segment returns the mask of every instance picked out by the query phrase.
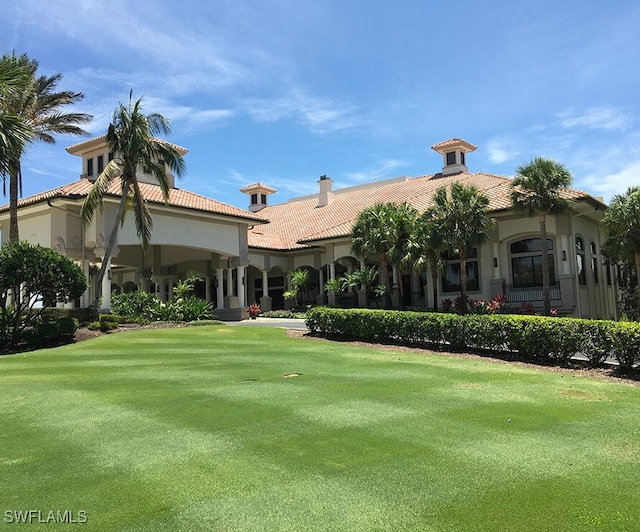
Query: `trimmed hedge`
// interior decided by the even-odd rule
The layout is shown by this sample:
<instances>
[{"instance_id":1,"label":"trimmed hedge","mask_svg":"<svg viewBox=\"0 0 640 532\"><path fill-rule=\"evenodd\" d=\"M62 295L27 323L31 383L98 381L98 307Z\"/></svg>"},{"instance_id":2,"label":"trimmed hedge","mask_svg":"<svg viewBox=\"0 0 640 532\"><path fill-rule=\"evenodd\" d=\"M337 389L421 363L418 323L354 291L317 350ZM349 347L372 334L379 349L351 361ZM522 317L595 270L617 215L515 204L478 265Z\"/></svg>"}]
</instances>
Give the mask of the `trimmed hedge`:
<instances>
[{"instance_id":1,"label":"trimmed hedge","mask_svg":"<svg viewBox=\"0 0 640 532\"><path fill-rule=\"evenodd\" d=\"M465 315L369 309L340 309L325 307L316 307L307 312L306 324L311 332L345 337L367 341L392 341L404 344L422 345L457 351L489 352L509 355L543 364L565 365L575 354L582 354L586 356L590 365L597 367L609 356L614 356L622 369L628 370L640 362L640 323L519 315Z\"/></svg>"}]
</instances>

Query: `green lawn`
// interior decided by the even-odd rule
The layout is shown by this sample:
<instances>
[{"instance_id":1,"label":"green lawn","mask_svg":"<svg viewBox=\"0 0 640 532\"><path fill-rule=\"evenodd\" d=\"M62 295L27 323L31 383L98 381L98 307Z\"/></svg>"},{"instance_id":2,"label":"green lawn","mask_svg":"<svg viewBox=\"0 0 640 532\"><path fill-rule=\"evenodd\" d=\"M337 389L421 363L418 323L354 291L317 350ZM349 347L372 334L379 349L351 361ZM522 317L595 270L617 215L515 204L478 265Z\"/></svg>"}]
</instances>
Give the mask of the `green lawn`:
<instances>
[{"instance_id":1,"label":"green lawn","mask_svg":"<svg viewBox=\"0 0 640 532\"><path fill-rule=\"evenodd\" d=\"M41 510L43 520L49 511L86 511L88 524L74 526L83 530L554 530L640 530L640 388L484 361L359 348L344 344L288 338L282 330L240 327L204 327L119 333L57 349L0 357L0 518L7 529L7 511ZM42 524L49 531L59 527Z\"/></svg>"}]
</instances>

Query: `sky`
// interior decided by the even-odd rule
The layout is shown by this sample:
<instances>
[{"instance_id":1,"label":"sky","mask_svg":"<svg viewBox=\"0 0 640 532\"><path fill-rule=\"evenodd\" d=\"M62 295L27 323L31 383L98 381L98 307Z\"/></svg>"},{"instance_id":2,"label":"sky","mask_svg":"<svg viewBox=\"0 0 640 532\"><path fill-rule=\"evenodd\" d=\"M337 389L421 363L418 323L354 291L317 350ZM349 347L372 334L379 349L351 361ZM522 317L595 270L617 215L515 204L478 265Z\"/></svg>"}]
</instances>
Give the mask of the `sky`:
<instances>
[{"instance_id":1,"label":"sky","mask_svg":"<svg viewBox=\"0 0 640 532\"><path fill-rule=\"evenodd\" d=\"M440 172L443 158L429 147L456 136L479 147L466 157L469 170L509 176L537 155L565 164L574 176L573 187L609 200L640 181L640 4L635 0L458 0L398 0L181 0L108 0L3 0L0 4L0 52L26 54L39 62L38 74L64 74L59 89L81 91L86 97L73 110L92 114L94 119L86 128L92 137L104 134L117 105L142 96L144 113L160 113L171 121L169 141L189 149L186 175L177 186L245 209L249 198L238 189L260 181L279 191L268 199L271 204L318 191L318 176L330 175L336 189L400 176L416 176ZM24 197L72 182L81 174L81 160L64 149L85 139L59 136L55 145L31 144L23 161Z\"/></svg>"}]
</instances>

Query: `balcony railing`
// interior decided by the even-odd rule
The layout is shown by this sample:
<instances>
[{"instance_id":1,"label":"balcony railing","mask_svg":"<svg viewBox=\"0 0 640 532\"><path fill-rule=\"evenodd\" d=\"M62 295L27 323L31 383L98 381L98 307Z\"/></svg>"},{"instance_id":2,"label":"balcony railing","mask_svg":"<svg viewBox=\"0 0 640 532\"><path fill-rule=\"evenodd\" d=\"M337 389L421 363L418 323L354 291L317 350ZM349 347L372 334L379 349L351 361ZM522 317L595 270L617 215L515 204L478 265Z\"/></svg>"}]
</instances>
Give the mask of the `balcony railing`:
<instances>
[{"instance_id":1,"label":"balcony railing","mask_svg":"<svg viewBox=\"0 0 640 532\"><path fill-rule=\"evenodd\" d=\"M543 301L543 290L542 286L537 286L525 287L510 285L505 285L505 291L507 302L514 303L519 303L539 301ZM561 295L560 286L558 282L550 286L550 292L551 300L561 300Z\"/></svg>"}]
</instances>

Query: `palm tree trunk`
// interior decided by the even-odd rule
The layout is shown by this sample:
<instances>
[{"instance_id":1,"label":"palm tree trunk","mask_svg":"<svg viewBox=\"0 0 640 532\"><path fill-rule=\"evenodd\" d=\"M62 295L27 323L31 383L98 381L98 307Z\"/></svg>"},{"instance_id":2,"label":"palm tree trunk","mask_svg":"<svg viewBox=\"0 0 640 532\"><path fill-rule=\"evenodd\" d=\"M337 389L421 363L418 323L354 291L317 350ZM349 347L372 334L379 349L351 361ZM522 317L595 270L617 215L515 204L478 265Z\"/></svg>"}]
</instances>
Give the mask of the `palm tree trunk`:
<instances>
[{"instance_id":1,"label":"palm tree trunk","mask_svg":"<svg viewBox=\"0 0 640 532\"><path fill-rule=\"evenodd\" d=\"M17 205L18 201L18 194L20 170L20 164L19 162L15 164L11 163L9 175L9 211L10 215L9 234L9 242L19 242L18 217Z\"/></svg>"},{"instance_id":2,"label":"palm tree trunk","mask_svg":"<svg viewBox=\"0 0 640 532\"><path fill-rule=\"evenodd\" d=\"M636 293L639 300L640 300L640 251L638 250L637 250L634 255L635 258L636 274L638 281L638 283L636 289Z\"/></svg>"},{"instance_id":3,"label":"palm tree trunk","mask_svg":"<svg viewBox=\"0 0 640 532\"><path fill-rule=\"evenodd\" d=\"M438 273L437 263L434 261L430 265L432 284L433 282L433 309L436 313L438 310L438 291L437 287Z\"/></svg>"},{"instance_id":4,"label":"palm tree trunk","mask_svg":"<svg viewBox=\"0 0 640 532\"><path fill-rule=\"evenodd\" d=\"M464 249L459 249L460 267L461 291L462 302L461 303L461 310L462 314L466 314L467 304L467 280L466 263L467 265L466 257L466 253Z\"/></svg>"},{"instance_id":5,"label":"palm tree trunk","mask_svg":"<svg viewBox=\"0 0 640 532\"><path fill-rule=\"evenodd\" d=\"M388 309L392 307L391 290L389 286L389 282L388 265L383 253L383 257L381 259L381 270L385 288L385 299L386 303L385 305Z\"/></svg>"},{"instance_id":6,"label":"palm tree trunk","mask_svg":"<svg viewBox=\"0 0 640 532\"><path fill-rule=\"evenodd\" d=\"M543 311L545 316L549 316L551 312L550 293L550 280L548 258L547 241L546 218L545 214L540 214L540 226L542 257L543 289L543 305L544 309Z\"/></svg>"},{"instance_id":7,"label":"palm tree trunk","mask_svg":"<svg viewBox=\"0 0 640 532\"><path fill-rule=\"evenodd\" d=\"M96 317L99 311L99 307L102 296L102 284L106 271L107 265L111 256L117 235L119 226L124 212L127 198L127 187L123 186L121 199L118 208L114 222L103 258L97 281L96 294L94 302L94 310Z\"/></svg>"}]
</instances>

